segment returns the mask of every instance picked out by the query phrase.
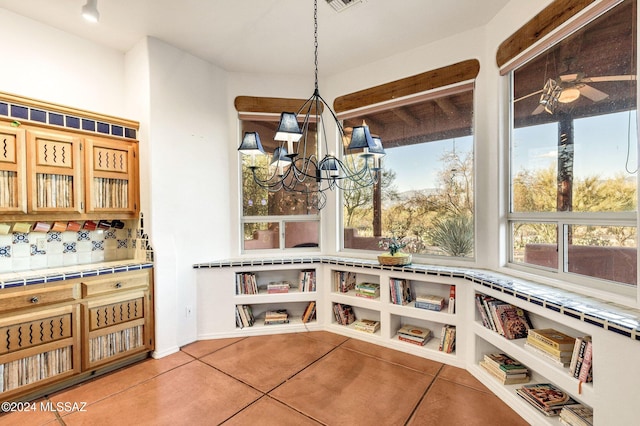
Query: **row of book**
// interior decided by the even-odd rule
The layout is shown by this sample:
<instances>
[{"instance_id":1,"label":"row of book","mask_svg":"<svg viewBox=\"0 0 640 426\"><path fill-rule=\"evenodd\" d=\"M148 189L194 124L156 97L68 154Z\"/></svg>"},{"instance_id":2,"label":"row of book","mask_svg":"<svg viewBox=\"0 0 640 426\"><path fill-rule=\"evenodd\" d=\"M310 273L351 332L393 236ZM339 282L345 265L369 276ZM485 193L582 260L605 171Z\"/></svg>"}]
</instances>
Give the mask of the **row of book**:
<instances>
[{"instance_id":1,"label":"row of book","mask_svg":"<svg viewBox=\"0 0 640 426\"><path fill-rule=\"evenodd\" d=\"M304 311L303 310L302 321L303 323L307 323L315 319L316 317L316 301L312 301L307 304L307 305Z\"/></svg>"},{"instance_id":2,"label":"row of book","mask_svg":"<svg viewBox=\"0 0 640 426\"><path fill-rule=\"evenodd\" d=\"M402 279L390 278L390 289L391 303L399 305L405 305L409 303L413 300L411 292L411 288L409 283L406 279Z\"/></svg>"},{"instance_id":3,"label":"row of book","mask_svg":"<svg viewBox=\"0 0 640 426\"><path fill-rule=\"evenodd\" d=\"M444 325L441 331L440 342L438 348L439 351L447 353L451 353L455 350L456 338L456 327L451 325Z\"/></svg>"},{"instance_id":4,"label":"row of book","mask_svg":"<svg viewBox=\"0 0 640 426\"><path fill-rule=\"evenodd\" d=\"M475 298L476 306L482 320L484 327L492 330L510 340L515 339L526 338L528 334L528 330L533 328L529 319L526 311L518 307L486 295L476 294Z\"/></svg>"},{"instance_id":5,"label":"row of book","mask_svg":"<svg viewBox=\"0 0 640 426\"><path fill-rule=\"evenodd\" d=\"M300 271L299 276L299 291L304 292L311 292L316 291L316 271L311 269L312 270L304 270Z\"/></svg>"},{"instance_id":6,"label":"row of book","mask_svg":"<svg viewBox=\"0 0 640 426\"><path fill-rule=\"evenodd\" d=\"M128 180L108 178L94 178L94 206L97 208L128 208L128 199L129 195L128 186Z\"/></svg>"},{"instance_id":7,"label":"row of book","mask_svg":"<svg viewBox=\"0 0 640 426\"><path fill-rule=\"evenodd\" d=\"M73 189L74 187L73 176L68 175L48 174L38 173L36 177L37 197L37 206L41 208L68 208L73 206Z\"/></svg>"},{"instance_id":8,"label":"row of book","mask_svg":"<svg viewBox=\"0 0 640 426\"><path fill-rule=\"evenodd\" d=\"M334 287L334 291L342 293L346 293L351 290L355 289L356 283L356 274L352 272L338 271L334 271L334 281L333 279Z\"/></svg>"},{"instance_id":9,"label":"row of book","mask_svg":"<svg viewBox=\"0 0 640 426\"><path fill-rule=\"evenodd\" d=\"M257 294L260 292L255 273L251 272L244 272L242 273L236 273L236 294ZM298 291L305 292L316 291L316 277L315 270L302 270L299 274ZM281 293L288 293L293 286L293 283L288 280L269 282L266 286L266 290L268 294Z\"/></svg>"},{"instance_id":10,"label":"row of book","mask_svg":"<svg viewBox=\"0 0 640 426\"><path fill-rule=\"evenodd\" d=\"M251 305L236 305L235 310L236 326L240 328L249 327L253 326L256 322ZM273 309L265 312L264 317L264 325L285 324L290 323L290 315L286 309ZM302 323L308 323L316 318L316 301L310 301L305 308L301 316Z\"/></svg>"},{"instance_id":11,"label":"row of book","mask_svg":"<svg viewBox=\"0 0 640 426\"><path fill-rule=\"evenodd\" d=\"M0 208L8 208L17 207L17 187L16 183L17 179L17 173L14 171L6 171L2 170L4 171L0 171Z\"/></svg>"},{"instance_id":12,"label":"row of book","mask_svg":"<svg viewBox=\"0 0 640 426\"><path fill-rule=\"evenodd\" d=\"M592 347L592 340L590 336L576 337L569 369L571 375L582 382L593 382Z\"/></svg>"},{"instance_id":13,"label":"row of book","mask_svg":"<svg viewBox=\"0 0 640 426\"><path fill-rule=\"evenodd\" d=\"M65 372L73 369L72 356L72 346L67 346L61 348L19 359L6 363L0 365L0 392L4 392L48 378Z\"/></svg>"},{"instance_id":14,"label":"row of book","mask_svg":"<svg viewBox=\"0 0 640 426\"><path fill-rule=\"evenodd\" d=\"M355 314L353 310L352 306L344 304L339 303L335 303L333 306L334 317L337 323L341 325L349 325L355 321Z\"/></svg>"},{"instance_id":15,"label":"row of book","mask_svg":"<svg viewBox=\"0 0 640 426\"><path fill-rule=\"evenodd\" d=\"M236 294L258 294L258 288L255 274L251 272L247 273L236 273L235 277L236 279Z\"/></svg>"},{"instance_id":16,"label":"row of book","mask_svg":"<svg viewBox=\"0 0 640 426\"><path fill-rule=\"evenodd\" d=\"M91 362L101 360L139 347L143 345L143 326L139 325L134 327L129 328L90 339L89 357Z\"/></svg>"}]
</instances>

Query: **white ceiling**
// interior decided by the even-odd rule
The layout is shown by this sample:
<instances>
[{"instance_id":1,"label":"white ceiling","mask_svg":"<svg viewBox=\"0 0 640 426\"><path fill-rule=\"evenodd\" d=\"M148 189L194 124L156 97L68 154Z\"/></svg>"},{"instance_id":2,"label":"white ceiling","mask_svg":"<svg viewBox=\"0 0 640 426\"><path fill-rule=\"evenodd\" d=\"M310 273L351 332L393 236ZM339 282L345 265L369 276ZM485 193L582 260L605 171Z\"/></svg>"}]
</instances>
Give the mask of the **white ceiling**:
<instances>
[{"instance_id":1,"label":"white ceiling","mask_svg":"<svg viewBox=\"0 0 640 426\"><path fill-rule=\"evenodd\" d=\"M100 19L99 24L91 24L81 19L80 10L87 0L0 0L0 7L100 44L125 52L146 35L152 36L230 71L300 74L313 71L313 0L98 0ZM486 24L510 0L366 0L339 13L335 11L323 0L318 0L319 73L331 74L368 63Z\"/></svg>"}]
</instances>

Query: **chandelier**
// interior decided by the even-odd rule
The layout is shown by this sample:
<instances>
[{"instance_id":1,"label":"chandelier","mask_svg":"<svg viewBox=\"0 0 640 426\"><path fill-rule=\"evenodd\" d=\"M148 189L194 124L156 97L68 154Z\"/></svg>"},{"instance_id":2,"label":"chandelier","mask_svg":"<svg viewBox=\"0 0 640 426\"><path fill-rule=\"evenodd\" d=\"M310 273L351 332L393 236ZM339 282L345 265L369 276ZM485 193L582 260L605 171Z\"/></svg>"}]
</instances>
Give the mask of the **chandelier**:
<instances>
[{"instance_id":1,"label":"chandelier","mask_svg":"<svg viewBox=\"0 0 640 426\"><path fill-rule=\"evenodd\" d=\"M318 84L318 43L317 0L314 0L314 48L315 86L313 94L303 104L297 112L282 112L274 140L279 142L270 159L267 173L259 172L255 160L257 155L266 155L257 132L246 132L238 149L243 155L251 157L249 168L256 184L271 192L283 191L300 194L312 206L320 210L326 205L326 191L338 188L345 191L352 191L372 186L377 183L381 166L380 160L385 154L380 138L372 135L367 125L353 127L350 137L338 119L335 113L319 93ZM342 142L343 159L330 153L327 135L322 115L328 111L336 126L339 138ZM320 145L324 147L322 159L319 157Z\"/></svg>"}]
</instances>

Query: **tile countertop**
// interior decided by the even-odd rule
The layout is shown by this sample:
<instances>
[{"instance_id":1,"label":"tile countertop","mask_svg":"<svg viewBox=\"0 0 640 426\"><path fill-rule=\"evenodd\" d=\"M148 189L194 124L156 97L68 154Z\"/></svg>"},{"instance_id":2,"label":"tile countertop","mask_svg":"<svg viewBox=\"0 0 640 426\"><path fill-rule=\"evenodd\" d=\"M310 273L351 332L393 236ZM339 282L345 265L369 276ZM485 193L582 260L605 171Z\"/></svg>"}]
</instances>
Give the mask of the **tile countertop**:
<instances>
[{"instance_id":1,"label":"tile countertop","mask_svg":"<svg viewBox=\"0 0 640 426\"><path fill-rule=\"evenodd\" d=\"M103 275L121 272L151 268L153 267L153 263L130 259L132 260L124 260L78 265L56 268L37 270L28 270L24 271L0 274L0 289L8 288L59 281L91 276Z\"/></svg>"},{"instance_id":2,"label":"tile countertop","mask_svg":"<svg viewBox=\"0 0 640 426\"><path fill-rule=\"evenodd\" d=\"M376 260L340 257L336 256L319 256L318 257L243 259L229 259L192 265L197 269L254 266L303 264L330 264L368 269L387 270L464 279L491 289L601 328L617 333L640 342L640 310L551 286L486 270L458 267L449 267L413 264L404 266L392 266L380 265Z\"/></svg>"}]
</instances>

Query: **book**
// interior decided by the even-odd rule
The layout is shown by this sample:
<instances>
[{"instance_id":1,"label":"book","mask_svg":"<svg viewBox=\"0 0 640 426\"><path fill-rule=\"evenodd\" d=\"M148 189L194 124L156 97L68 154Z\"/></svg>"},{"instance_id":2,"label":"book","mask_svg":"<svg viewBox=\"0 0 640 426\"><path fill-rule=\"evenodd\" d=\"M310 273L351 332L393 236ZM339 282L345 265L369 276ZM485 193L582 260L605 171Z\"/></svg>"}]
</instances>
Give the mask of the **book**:
<instances>
[{"instance_id":1,"label":"book","mask_svg":"<svg viewBox=\"0 0 640 426\"><path fill-rule=\"evenodd\" d=\"M557 416L564 405L573 404L577 403L568 394L550 383L540 383L536 384L525 385L516 390L517 394L546 415L551 416Z\"/></svg>"},{"instance_id":2,"label":"book","mask_svg":"<svg viewBox=\"0 0 640 426\"><path fill-rule=\"evenodd\" d=\"M376 283L371 283L364 282L355 285L356 296L361 297L373 299L380 297L380 285Z\"/></svg>"},{"instance_id":3,"label":"book","mask_svg":"<svg viewBox=\"0 0 640 426\"><path fill-rule=\"evenodd\" d=\"M356 280L356 274L352 272L335 271L334 276L334 289L339 292L346 293L355 288Z\"/></svg>"},{"instance_id":4,"label":"book","mask_svg":"<svg viewBox=\"0 0 640 426\"><path fill-rule=\"evenodd\" d=\"M299 291L304 292L309 292L316 291L316 277L315 270L312 269L308 270L304 270L300 271L299 276Z\"/></svg>"},{"instance_id":5,"label":"book","mask_svg":"<svg viewBox=\"0 0 640 426\"><path fill-rule=\"evenodd\" d=\"M590 382L593 380L592 375L592 342L590 339L586 341L581 367L578 373L578 379L582 382Z\"/></svg>"},{"instance_id":6,"label":"book","mask_svg":"<svg viewBox=\"0 0 640 426\"><path fill-rule=\"evenodd\" d=\"M441 338L438 350L447 353L452 353L455 349L455 337L456 331L455 326L447 325L443 325L441 332Z\"/></svg>"},{"instance_id":7,"label":"book","mask_svg":"<svg viewBox=\"0 0 640 426\"><path fill-rule=\"evenodd\" d=\"M440 311L444 308L445 304L444 298L440 296L432 295L416 295L414 307L418 308L432 310L436 311Z\"/></svg>"},{"instance_id":8,"label":"book","mask_svg":"<svg viewBox=\"0 0 640 426\"><path fill-rule=\"evenodd\" d=\"M593 426L593 409L585 405L581 404L572 404L568 405L564 405L560 413L560 420L571 426Z\"/></svg>"},{"instance_id":9,"label":"book","mask_svg":"<svg viewBox=\"0 0 640 426\"><path fill-rule=\"evenodd\" d=\"M483 368L495 378L499 380L501 383L506 385L526 383L530 381L530 377L526 373L510 376L504 375L497 371L487 363L484 361L480 361L479 365Z\"/></svg>"},{"instance_id":10,"label":"book","mask_svg":"<svg viewBox=\"0 0 640 426\"><path fill-rule=\"evenodd\" d=\"M411 290L410 285L406 279L400 279L390 278L390 291L391 299L392 303L400 305L404 305L412 301Z\"/></svg>"},{"instance_id":11,"label":"book","mask_svg":"<svg viewBox=\"0 0 640 426\"><path fill-rule=\"evenodd\" d=\"M380 326L380 322L378 321L366 319L361 319L353 322L354 328L359 331L362 331L370 333L374 333L378 330Z\"/></svg>"},{"instance_id":12,"label":"book","mask_svg":"<svg viewBox=\"0 0 640 426\"><path fill-rule=\"evenodd\" d=\"M450 289L449 296L449 300L447 310L448 313L453 314L455 313L455 306L456 290L456 286L451 284Z\"/></svg>"},{"instance_id":13,"label":"book","mask_svg":"<svg viewBox=\"0 0 640 426\"><path fill-rule=\"evenodd\" d=\"M550 362L561 368L568 367L569 363L570 363L570 359L564 358L560 358L556 357L542 349L536 346L532 345L525 341L524 348L527 350L540 356Z\"/></svg>"},{"instance_id":14,"label":"book","mask_svg":"<svg viewBox=\"0 0 640 426\"><path fill-rule=\"evenodd\" d=\"M529 329L529 335L552 348L558 350L569 351L573 350L575 343L575 338L552 328L548 328L544 329Z\"/></svg>"},{"instance_id":15,"label":"book","mask_svg":"<svg viewBox=\"0 0 640 426\"><path fill-rule=\"evenodd\" d=\"M336 302L333 306L334 316L338 324L343 325L349 325L355 321L355 315L353 309L350 305L341 304Z\"/></svg>"},{"instance_id":16,"label":"book","mask_svg":"<svg viewBox=\"0 0 640 426\"><path fill-rule=\"evenodd\" d=\"M314 301L310 301L312 302L309 302L303 313L302 318L302 322L305 323L309 322L314 319L315 319L316 311L316 302Z\"/></svg>"},{"instance_id":17,"label":"book","mask_svg":"<svg viewBox=\"0 0 640 426\"><path fill-rule=\"evenodd\" d=\"M538 340L528 336L526 342L530 345L534 346L542 350L556 358L561 359L566 361L570 361L572 356L573 351L563 351L552 348Z\"/></svg>"},{"instance_id":18,"label":"book","mask_svg":"<svg viewBox=\"0 0 640 426\"><path fill-rule=\"evenodd\" d=\"M430 339L431 335L431 330L425 328L412 325L408 324L404 324L399 330L398 328L397 334L399 338L403 338L401 340L407 339L413 341L421 341L424 343Z\"/></svg>"},{"instance_id":19,"label":"book","mask_svg":"<svg viewBox=\"0 0 640 426\"><path fill-rule=\"evenodd\" d=\"M484 355L484 361L500 370L504 371L506 375L507 374L514 374L527 373L529 372L528 368L516 360L503 353L491 353Z\"/></svg>"},{"instance_id":20,"label":"book","mask_svg":"<svg viewBox=\"0 0 640 426\"><path fill-rule=\"evenodd\" d=\"M265 325L278 324L284 324L289 322L289 315L287 311L283 309L276 310L270 310L265 313L265 317L264 322Z\"/></svg>"},{"instance_id":21,"label":"book","mask_svg":"<svg viewBox=\"0 0 640 426\"><path fill-rule=\"evenodd\" d=\"M426 337L430 334L430 330L425 328L412 325L408 324L404 324L401 328L398 329L398 333L422 338Z\"/></svg>"},{"instance_id":22,"label":"book","mask_svg":"<svg viewBox=\"0 0 640 426\"><path fill-rule=\"evenodd\" d=\"M532 326L527 314L523 309L509 304L501 304L495 306L496 316L502 330L504 337L510 340L524 338L526 338L528 334L528 330L532 328Z\"/></svg>"},{"instance_id":23,"label":"book","mask_svg":"<svg viewBox=\"0 0 640 426\"><path fill-rule=\"evenodd\" d=\"M580 350L580 347L584 339L583 337L579 337L575 339L574 349L573 347L572 355L569 368L570 374L573 376L576 370L577 363L578 359L578 355Z\"/></svg>"}]
</instances>

